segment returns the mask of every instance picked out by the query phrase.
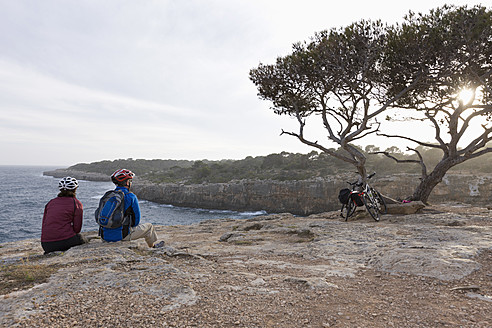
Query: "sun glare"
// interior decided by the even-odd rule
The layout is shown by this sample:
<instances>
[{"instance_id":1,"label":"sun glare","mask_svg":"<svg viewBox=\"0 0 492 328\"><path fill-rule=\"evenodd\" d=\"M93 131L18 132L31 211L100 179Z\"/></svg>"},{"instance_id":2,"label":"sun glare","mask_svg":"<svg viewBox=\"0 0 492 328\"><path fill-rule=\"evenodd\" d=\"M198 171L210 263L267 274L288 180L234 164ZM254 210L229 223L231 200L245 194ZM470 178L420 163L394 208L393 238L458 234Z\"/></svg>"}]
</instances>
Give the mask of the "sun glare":
<instances>
[{"instance_id":1,"label":"sun glare","mask_svg":"<svg viewBox=\"0 0 492 328\"><path fill-rule=\"evenodd\" d=\"M465 104L471 103L474 99L474 91L470 89L466 88L464 88L458 93L458 97L459 101Z\"/></svg>"}]
</instances>

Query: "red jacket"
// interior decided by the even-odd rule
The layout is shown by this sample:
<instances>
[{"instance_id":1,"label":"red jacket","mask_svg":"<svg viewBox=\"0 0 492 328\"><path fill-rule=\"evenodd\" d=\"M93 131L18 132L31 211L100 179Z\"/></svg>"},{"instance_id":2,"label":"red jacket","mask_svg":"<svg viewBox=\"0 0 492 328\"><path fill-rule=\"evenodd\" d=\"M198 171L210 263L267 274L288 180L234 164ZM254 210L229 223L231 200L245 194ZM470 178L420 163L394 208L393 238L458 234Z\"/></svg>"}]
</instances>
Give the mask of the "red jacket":
<instances>
[{"instance_id":1,"label":"red jacket","mask_svg":"<svg viewBox=\"0 0 492 328\"><path fill-rule=\"evenodd\" d=\"M65 240L74 236L81 231L83 215L83 206L81 202L74 197L58 197L49 201L45 207L42 224L41 241L46 242Z\"/></svg>"}]
</instances>

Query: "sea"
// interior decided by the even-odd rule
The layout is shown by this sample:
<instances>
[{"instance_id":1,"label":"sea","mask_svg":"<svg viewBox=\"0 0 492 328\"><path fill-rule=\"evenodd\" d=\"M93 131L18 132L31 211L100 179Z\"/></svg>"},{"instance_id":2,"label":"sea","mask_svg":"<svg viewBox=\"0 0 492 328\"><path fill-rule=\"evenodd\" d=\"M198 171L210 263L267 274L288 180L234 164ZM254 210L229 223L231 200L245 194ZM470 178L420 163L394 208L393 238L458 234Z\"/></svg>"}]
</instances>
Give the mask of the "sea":
<instances>
[{"instance_id":1,"label":"sea","mask_svg":"<svg viewBox=\"0 0 492 328\"><path fill-rule=\"evenodd\" d=\"M25 239L40 238L44 207L49 200L56 197L58 193L58 183L59 179L43 175L43 172L59 168L51 166L0 166L0 243L9 242ZM149 222L155 225L187 225L210 219L230 218L235 219L246 219L266 214L264 211L248 212L186 208L156 203L139 199L142 216L141 222ZM84 209L82 231L97 231L98 226L94 218L94 214L100 199L107 190L114 189L114 184L110 182L99 182L79 180L79 187L77 191L77 198L82 202Z\"/></svg>"}]
</instances>

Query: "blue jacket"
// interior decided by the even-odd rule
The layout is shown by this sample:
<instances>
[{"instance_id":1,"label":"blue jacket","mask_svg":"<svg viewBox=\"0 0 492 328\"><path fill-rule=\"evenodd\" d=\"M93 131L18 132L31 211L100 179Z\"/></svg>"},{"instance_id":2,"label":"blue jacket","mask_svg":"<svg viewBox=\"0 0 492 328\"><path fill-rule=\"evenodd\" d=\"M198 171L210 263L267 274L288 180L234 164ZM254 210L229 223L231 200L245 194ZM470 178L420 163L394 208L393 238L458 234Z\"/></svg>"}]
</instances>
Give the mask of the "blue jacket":
<instances>
[{"instance_id":1,"label":"blue jacket","mask_svg":"<svg viewBox=\"0 0 492 328\"><path fill-rule=\"evenodd\" d=\"M118 186L115 190L120 190L124 192L125 196L125 214L127 210L130 206L133 213L133 219L131 223L131 227L137 226L140 222L141 214L139 204L136 195L132 193L125 187ZM102 227L103 233L103 240L113 242L122 240L124 237L123 232L126 227L122 226L122 227L111 229Z\"/></svg>"}]
</instances>

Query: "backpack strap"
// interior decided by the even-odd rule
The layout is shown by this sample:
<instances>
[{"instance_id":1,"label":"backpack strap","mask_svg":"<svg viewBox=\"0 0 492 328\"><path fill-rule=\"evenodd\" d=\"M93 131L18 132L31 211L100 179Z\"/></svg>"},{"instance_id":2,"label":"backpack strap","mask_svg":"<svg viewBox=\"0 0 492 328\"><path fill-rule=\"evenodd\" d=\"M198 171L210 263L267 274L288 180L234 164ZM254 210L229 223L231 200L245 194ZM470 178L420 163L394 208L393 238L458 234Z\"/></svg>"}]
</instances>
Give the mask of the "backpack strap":
<instances>
[{"instance_id":1,"label":"backpack strap","mask_svg":"<svg viewBox=\"0 0 492 328\"><path fill-rule=\"evenodd\" d=\"M134 214L131 205L124 211L124 217L127 218L128 218L128 223L123 225L122 228L122 238L125 238L130 232L130 227L133 226L134 222Z\"/></svg>"},{"instance_id":2,"label":"backpack strap","mask_svg":"<svg viewBox=\"0 0 492 328\"><path fill-rule=\"evenodd\" d=\"M123 225L122 228L122 238L124 239L130 232L129 225Z\"/></svg>"}]
</instances>

